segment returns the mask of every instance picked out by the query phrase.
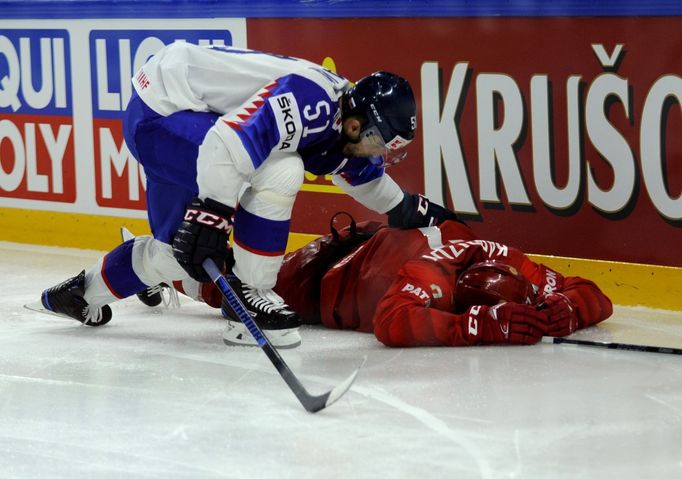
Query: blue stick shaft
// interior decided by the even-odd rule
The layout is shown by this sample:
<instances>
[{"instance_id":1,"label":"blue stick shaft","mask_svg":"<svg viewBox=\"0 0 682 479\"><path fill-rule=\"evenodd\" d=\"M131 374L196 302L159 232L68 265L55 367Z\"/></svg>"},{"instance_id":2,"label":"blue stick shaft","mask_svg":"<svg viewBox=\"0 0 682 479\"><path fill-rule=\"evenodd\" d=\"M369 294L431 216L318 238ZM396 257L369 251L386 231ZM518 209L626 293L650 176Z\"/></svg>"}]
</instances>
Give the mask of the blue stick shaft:
<instances>
[{"instance_id":1,"label":"blue stick shaft","mask_svg":"<svg viewBox=\"0 0 682 479\"><path fill-rule=\"evenodd\" d=\"M231 308L236 312L240 319L261 347L267 344L267 340L264 336L262 332L253 320L243 304L224 277L211 259L206 259L202 264L209 276L222 292Z\"/></svg>"},{"instance_id":2,"label":"blue stick shaft","mask_svg":"<svg viewBox=\"0 0 682 479\"><path fill-rule=\"evenodd\" d=\"M248 312L244 305L211 259L205 259L202 265L209 276L220 290L230 306L236 313L271 361L285 382L296 396L307 411L316 412L325 408L340 398L350 387L358 373L359 368L354 371L346 380L331 390L321 395L312 395L307 391L287 365L276 349L270 343Z\"/></svg>"}]
</instances>

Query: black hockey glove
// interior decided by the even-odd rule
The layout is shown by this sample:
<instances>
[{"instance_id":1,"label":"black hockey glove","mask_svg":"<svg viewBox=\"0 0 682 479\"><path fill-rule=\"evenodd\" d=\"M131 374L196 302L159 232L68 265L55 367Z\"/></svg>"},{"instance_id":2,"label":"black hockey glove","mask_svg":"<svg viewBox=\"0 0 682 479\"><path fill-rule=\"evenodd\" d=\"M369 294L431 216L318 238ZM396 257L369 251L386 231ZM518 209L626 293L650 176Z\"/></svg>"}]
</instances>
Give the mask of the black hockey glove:
<instances>
[{"instance_id":1,"label":"black hockey glove","mask_svg":"<svg viewBox=\"0 0 682 479\"><path fill-rule=\"evenodd\" d=\"M220 270L224 270L225 262L229 249L229 235L232 229L234 209L223 204L208 198L204 201L195 198L186 210L184 219L174 236L172 246L175 258L191 277L200 282L207 282L211 280L204 270L202 263L207 258L212 258Z\"/></svg>"},{"instance_id":2,"label":"black hockey glove","mask_svg":"<svg viewBox=\"0 0 682 479\"><path fill-rule=\"evenodd\" d=\"M457 215L453 212L441 206L431 202L424 196L417 194L410 194L405 191L404 200L387 213L389 225L393 227L408 228L416 228L437 225L446 220L458 220Z\"/></svg>"}]
</instances>

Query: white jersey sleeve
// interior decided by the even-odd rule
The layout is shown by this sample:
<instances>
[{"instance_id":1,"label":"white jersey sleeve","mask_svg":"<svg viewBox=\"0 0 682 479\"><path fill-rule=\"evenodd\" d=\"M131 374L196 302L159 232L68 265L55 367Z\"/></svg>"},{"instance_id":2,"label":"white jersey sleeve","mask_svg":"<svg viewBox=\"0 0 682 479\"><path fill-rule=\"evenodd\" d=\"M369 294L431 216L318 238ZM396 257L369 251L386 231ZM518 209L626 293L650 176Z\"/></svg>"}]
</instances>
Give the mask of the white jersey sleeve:
<instances>
[{"instance_id":1,"label":"white jersey sleeve","mask_svg":"<svg viewBox=\"0 0 682 479\"><path fill-rule=\"evenodd\" d=\"M402 190L396 182L389 176L385 174L366 183L353 185L342 175L332 175L332 182L357 201L373 211L383 214L387 212L396 206L403 200L404 194Z\"/></svg>"},{"instance_id":2,"label":"white jersey sleeve","mask_svg":"<svg viewBox=\"0 0 682 479\"><path fill-rule=\"evenodd\" d=\"M293 73L315 77L314 69L321 70L320 66L306 60L244 49L216 46L199 46L184 42L176 42L159 50L133 77L133 86L145 103L159 114L166 116L181 110L208 111L223 114L236 110L265 86L280 77ZM347 88L348 81L337 76L338 82L316 81L333 98L339 96L341 90Z\"/></svg>"}]
</instances>

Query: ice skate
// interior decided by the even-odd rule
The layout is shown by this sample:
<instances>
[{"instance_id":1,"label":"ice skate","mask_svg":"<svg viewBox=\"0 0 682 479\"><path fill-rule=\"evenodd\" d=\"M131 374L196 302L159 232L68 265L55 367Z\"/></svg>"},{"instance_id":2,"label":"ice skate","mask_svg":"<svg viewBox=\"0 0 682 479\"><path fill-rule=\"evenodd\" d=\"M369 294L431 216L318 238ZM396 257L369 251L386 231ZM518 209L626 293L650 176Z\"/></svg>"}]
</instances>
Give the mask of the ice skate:
<instances>
[{"instance_id":1,"label":"ice skate","mask_svg":"<svg viewBox=\"0 0 682 479\"><path fill-rule=\"evenodd\" d=\"M151 286L141 292L136 294L137 298L145 305L151 307L155 307L163 304L166 308L171 307L180 308L180 302L177 290L165 283L161 283L154 286Z\"/></svg>"},{"instance_id":2,"label":"ice skate","mask_svg":"<svg viewBox=\"0 0 682 479\"><path fill-rule=\"evenodd\" d=\"M89 326L100 326L109 322L112 317L112 312L109 306L105 305L100 308L91 307L83 298L85 289L85 271L82 271L80 274L44 291L41 296L41 303L48 310L55 313L65 315Z\"/></svg>"},{"instance_id":3,"label":"ice skate","mask_svg":"<svg viewBox=\"0 0 682 479\"><path fill-rule=\"evenodd\" d=\"M300 317L286 305L280 296L270 289L259 289L243 284L236 276L230 275L226 279L234 291L245 306L248 312L270 341L273 346L280 348L294 348L301 344L299 329ZM230 345L244 345L253 346L257 345L256 341L226 301L224 299L221 307L222 313L227 320L227 326L223 334L224 343Z\"/></svg>"}]
</instances>

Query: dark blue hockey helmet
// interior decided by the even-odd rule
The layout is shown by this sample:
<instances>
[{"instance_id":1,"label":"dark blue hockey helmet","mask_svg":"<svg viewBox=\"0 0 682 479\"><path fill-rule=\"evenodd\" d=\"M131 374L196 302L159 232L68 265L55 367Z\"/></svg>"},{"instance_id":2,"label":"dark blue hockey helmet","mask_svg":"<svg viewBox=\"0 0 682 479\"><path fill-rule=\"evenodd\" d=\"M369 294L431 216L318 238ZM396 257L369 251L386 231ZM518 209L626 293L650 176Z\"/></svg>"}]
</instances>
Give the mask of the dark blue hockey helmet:
<instances>
[{"instance_id":1,"label":"dark blue hockey helmet","mask_svg":"<svg viewBox=\"0 0 682 479\"><path fill-rule=\"evenodd\" d=\"M416 103L412 89L408 81L397 75L383 71L379 71L361 79L352 87L344 93L342 101L343 118L356 115L362 117L364 121L360 137L360 141L372 143L380 151L376 155L383 157L384 166L397 163L406 157L405 147L414 139L416 127Z\"/></svg>"}]
</instances>

